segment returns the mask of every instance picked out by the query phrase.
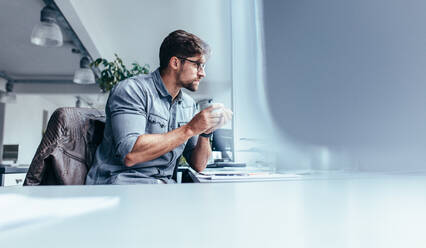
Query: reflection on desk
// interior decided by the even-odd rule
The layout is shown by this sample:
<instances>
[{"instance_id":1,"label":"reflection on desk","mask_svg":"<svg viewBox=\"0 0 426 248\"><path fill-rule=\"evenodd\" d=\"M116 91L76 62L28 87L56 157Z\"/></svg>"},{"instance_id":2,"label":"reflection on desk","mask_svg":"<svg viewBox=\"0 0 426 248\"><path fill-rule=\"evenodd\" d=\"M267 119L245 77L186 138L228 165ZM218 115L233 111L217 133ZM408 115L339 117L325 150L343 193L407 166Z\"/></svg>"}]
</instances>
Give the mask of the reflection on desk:
<instances>
[{"instance_id":1,"label":"reflection on desk","mask_svg":"<svg viewBox=\"0 0 426 248\"><path fill-rule=\"evenodd\" d=\"M119 197L88 197L58 198L44 198L30 197L17 194L0 194L0 232L4 232L16 228L25 228L32 225L61 219L69 217L76 216L105 208L112 207L119 203Z\"/></svg>"}]
</instances>

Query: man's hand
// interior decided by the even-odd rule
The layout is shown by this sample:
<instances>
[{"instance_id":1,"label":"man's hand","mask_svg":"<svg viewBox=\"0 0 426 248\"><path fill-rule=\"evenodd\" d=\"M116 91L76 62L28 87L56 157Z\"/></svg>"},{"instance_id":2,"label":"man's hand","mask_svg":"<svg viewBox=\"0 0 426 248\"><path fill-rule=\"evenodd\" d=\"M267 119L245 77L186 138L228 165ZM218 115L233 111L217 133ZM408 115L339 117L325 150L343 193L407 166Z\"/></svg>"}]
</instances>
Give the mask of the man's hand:
<instances>
[{"instance_id":1,"label":"man's hand","mask_svg":"<svg viewBox=\"0 0 426 248\"><path fill-rule=\"evenodd\" d=\"M224 125L230 120L232 119L232 111L224 107L223 104L215 103L210 106L206 108L193 117L193 119L187 124L189 128L194 134L194 135L198 135L202 133L209 133L219 128Z\"/></svg>"},{"instance_id":2,"label":"man's hand","mask_svg":"<svg viewBox=\"0 0 426 248\"><path fill-rule=\"evenodd\" d=\"M231 110L224 108L223 108L217 111L212 111L218 113L220 116L220 120L218 124L209 129L203 132L207 134L208 134L218 129L227 123L232 119L233 112Z\"/></svg>"}]
</instances>

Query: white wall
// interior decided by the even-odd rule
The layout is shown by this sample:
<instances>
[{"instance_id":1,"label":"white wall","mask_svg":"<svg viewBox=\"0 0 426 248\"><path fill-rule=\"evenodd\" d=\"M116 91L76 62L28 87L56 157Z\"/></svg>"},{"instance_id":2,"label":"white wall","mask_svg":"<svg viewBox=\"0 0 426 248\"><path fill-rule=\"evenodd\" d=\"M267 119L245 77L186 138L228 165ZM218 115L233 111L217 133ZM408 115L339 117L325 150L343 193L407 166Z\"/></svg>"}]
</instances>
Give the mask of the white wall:
<instances>
[{"instance_id":1,"label":"white wall","mask_svg":"<svg viewBox=\"0 0 426 248\"><path fill-rule=\"evenodd\" d=\"M55 107L53 104L45 100L39 96L25 96L17 95L17 103L6 105L6 109L4 135L4 144L19 144L18 164L30 164L33 157L42 137L42 125L43 109L48 110L50 114Z\"/></svg>"},{"instance_id":2,"label":"white wall","mask_svg":"<svg viewBox=\"0 0 426 248\"><path fill-rule=\"evenodd\" d=\"M6 86L7 80L3 78L0 77L0 90L5 91L6 90Z\"/></svg>"},{"instance_id":3,"label":"white wall","mask_svg":"<svg viewBox=\"0 0 426 248\"><path fill-rule=\"evenodd\" d=\"M19 144L19 151L17 164L30 164L32 159L41 140L43 131L42 129L43 119L43 110L47 110L49 119L54 110L60 107L75 106L76 99L74 95L40 95L18 94L16 103L12 103L6 104L4 134L3 144ZM81 107L88 107L83 101Z\"/></svg>"}]
</instances>

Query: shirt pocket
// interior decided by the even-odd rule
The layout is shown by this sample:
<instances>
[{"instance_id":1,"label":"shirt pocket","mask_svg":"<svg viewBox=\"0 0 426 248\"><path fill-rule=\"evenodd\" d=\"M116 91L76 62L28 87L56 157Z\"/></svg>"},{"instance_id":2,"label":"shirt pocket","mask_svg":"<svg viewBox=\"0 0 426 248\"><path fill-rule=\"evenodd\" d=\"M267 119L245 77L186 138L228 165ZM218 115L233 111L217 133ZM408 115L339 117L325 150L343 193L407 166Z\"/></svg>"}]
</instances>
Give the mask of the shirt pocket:
<instances>
[{"instance_id":1,"label":"shirt pocket","mask_svg":"<svg viewBox=\"0 0 426 248\"><path fill-rule=\"evenodd\" d=\"M155 114L150 114L148 117L147 129L147 133L151 134L155 134L166 133L168 129L168 120L165 118Z\"/></svg>"},{"instance_id":2,"label":"shirt pocket","mask_svg":"<svg viewBox=\"0 0 426 248\"><path fill-rule=\"evenodd\" d=\"M183 126L190 122L194 116L194 110L192 106L188 107L185 107L185 106L178 112L177 117L177 124L176 128L182 127Z\"/></svg>"}]
</instances>

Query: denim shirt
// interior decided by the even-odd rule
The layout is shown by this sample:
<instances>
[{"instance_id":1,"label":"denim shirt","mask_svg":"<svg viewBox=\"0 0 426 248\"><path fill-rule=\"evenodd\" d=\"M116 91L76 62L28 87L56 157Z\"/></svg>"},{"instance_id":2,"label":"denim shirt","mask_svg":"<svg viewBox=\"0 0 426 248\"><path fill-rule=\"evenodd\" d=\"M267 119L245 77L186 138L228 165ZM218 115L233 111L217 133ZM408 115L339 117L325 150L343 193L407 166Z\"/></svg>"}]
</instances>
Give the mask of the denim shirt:
<instances>
[{"instance_id":1,"label":"denim shirt","mask_svg":"<svg viewBox=\"0 0 426 248\"><path fill-rule=\"evenodd\" d=\"M188 123L198 111L194 100L181 90L174 101L165 86L160 75L159 69L149 74L136 76L120 82L111 90L106 106L106 121L103 139L96 151L93 163L86 178L86 184L121 184L144 183L157 183L159 178L169 183L178 159L183 154L188 160L198 140L198 136L194 136L171 151L153 160L137 164L131 167L125 167L124 162L125 156L131 151L138 137L143 134L155 134L166 133Z\"/></svg>"}]
</instances>

